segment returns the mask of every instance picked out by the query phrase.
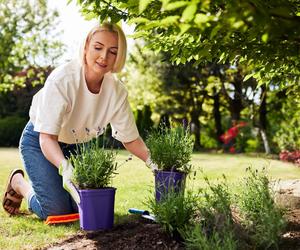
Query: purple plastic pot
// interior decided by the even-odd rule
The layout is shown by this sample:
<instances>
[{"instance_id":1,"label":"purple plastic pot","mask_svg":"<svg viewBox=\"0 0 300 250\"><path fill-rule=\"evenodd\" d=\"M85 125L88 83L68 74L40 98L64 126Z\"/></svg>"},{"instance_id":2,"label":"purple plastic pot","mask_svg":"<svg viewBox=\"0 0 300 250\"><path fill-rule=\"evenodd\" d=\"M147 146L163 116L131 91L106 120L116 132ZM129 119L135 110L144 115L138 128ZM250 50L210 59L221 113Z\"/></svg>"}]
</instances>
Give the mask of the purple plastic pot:
<instances>
[{"instance_id":1,"label":"purple plastic pot","mask_svg":"<svg viewBox=\"0 0 300 250\"><path fill-rule=\"evenodd\" d=\"M110 229L113 227L114 219L114 208L115 194L116 188L104 188L102 189L96 189L78 190L81 200L80 205L79 203L80 226L83 230L91 230Z\"/></svg>"},{"instance_id":2,"label":"purple plastic pot","mask_svg":"<svg viewBox=\"0 0 300 250\"><path fill-rule=\"evenodd\" d=\"M156 170L155 173L155 193L156 201L161 201L165 195L172 191L176 193L178 193L182 191L184 191L185 185L185 180L186 176L185 173L180 172L166 171Z\"/></svg>"}]
</instances>

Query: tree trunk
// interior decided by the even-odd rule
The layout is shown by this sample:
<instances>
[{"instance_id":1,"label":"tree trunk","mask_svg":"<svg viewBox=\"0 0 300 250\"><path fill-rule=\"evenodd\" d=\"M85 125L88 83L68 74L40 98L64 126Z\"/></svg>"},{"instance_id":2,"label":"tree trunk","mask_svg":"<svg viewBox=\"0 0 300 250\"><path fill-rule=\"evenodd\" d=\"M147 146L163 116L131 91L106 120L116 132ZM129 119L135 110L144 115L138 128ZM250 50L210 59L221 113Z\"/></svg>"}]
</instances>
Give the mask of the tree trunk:
<instances>
[{"instance_id":1,"label":"tree trunk","mask_svg":"<svg viewBox=\"0 0 300 250\"><path fill-rule=\"evenodd\" d=\"M170 124L169 115L165 113L166 114L163 114L161 115L159 123L159 127L163 127L170 128Z\"/></svg>"},{"instance_id":2,"label":"tree trunk","mask_svg":"<svg viewBox=\"0 0 300 250\"><path fill-rule=\"evenodd\" d=\"M194 147L197 151L198 150L201 148L200 135L200 123L199 119L200 113L198 110L193 110L191 113L191 125L190 123L191 129L191 133L195 135L195 142Z\"/></svg>"},{"instance_id":3,"label":"tree trunk","mask_svg":"<svg viewBox=\"0 0 300 250\"><path fill-rule=\"evenodd\" d=\"M271 153L269 144L266 132L267 126L267 101L266 103L267 95L267 90L265 86L263 84L261 87L262 92L261 95L261 103L259 109L259 125L261 137L264 145L266 155Z\"/></svg>"},{"instance_id":4,"label":"tree trunk","mask_svg":"<svg viewBox=\"0 0 300 250\"><path fill-rule=\"evenodd\" d=\"M213 88L213 93L214 91L213 98L213 114L215 123L216 133L217 140L221 145L222 143L220 137L223 133L223 131L221 121L220 103L220 96L218 92L216 92L216 88Z\"/></svg>"},{"instance_id":5,"label":"tree trunk","mask_svg":"<svg viewBox=\"0 0 300 250\"><path fill-rule=\"evenodd\" d=\"M261 95L261 103L259 107L259 125L261 129L266 130L267 126L267 105L266 101L267 97L267 91L265 86L263 84L261 87L262 92Z\"/></svg>"},{"instance_id":6,"label":"tree trunk","mask_svg":"<svg viewBox=\"0 0 300 250\"><path fill-rule=\"evenodd\" d=\"M267 136L265 132L265 130L261 129L260 128L260 132L264 146L266 155L267 154L270 154L271 152Z\"/></svg>"},{"instance_id":7,"label":"tree trunk","mask_svg":"<svg viewBox=\"0 0 300 250\"><path fill-rule=\"evenodd\" d=\"M236 120L236 121L240 120L240 113L243 109L242 96L242 81L238 74L234 79L236 80L233 82L234 88L234 97L232 100L231 98L230 107L231 116L232 120Z\"/></svg>"}]
</instances>

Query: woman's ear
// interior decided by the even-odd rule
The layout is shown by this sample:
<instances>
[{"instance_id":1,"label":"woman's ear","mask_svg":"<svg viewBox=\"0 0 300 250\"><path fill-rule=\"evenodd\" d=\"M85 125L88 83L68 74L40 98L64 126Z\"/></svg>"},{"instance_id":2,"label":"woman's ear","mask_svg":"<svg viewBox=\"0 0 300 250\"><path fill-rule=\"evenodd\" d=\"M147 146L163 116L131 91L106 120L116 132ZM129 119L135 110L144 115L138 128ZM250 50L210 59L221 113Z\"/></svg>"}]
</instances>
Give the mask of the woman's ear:
<instances>
[{"instance_id":1,"label":"woman's ear","mask_svg":"<svg viewBox=\"0 0 300 250\"><path fill-rule=\"evenodd\" d=\"M89 39L87 38L85 42L85 43L83 51L83 60L84 64L87 64L86 56L89 44Z\"/></svg>"},{"instance_id":2,"label":"woman's ear","mask_svg":"<svg viewBox=\"0 0 300 250\"><path fill-rule=\"evenodd\" d=\"M86 44L83 52L83 61L86 66L87 63L86 57L87 51L87 46Z\"/></svg>"}]
</instances>

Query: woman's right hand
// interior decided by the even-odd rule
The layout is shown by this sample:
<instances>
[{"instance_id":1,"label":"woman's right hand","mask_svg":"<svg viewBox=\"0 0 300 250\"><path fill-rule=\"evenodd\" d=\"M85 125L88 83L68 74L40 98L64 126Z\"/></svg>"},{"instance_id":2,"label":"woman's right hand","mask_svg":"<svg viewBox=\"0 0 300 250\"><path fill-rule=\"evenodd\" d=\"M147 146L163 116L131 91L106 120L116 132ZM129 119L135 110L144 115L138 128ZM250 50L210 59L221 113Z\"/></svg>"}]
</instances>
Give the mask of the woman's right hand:
<instances>
[{"instance_id":1,"label":"woman's right hand","mask_svg":"<svg viewBox=\"0 0 300 250\"><path fill-rule=\"evenodd\" d=\"M63 186L65 190L69 192L69 193L77 204L81 203L80 202L80 197L78 192L75 186L72 181L73 171L74 169L71 163L65 159L64 159L59 166L59 173L62 177L63 181Z\"/></svg>"}]
</instances>

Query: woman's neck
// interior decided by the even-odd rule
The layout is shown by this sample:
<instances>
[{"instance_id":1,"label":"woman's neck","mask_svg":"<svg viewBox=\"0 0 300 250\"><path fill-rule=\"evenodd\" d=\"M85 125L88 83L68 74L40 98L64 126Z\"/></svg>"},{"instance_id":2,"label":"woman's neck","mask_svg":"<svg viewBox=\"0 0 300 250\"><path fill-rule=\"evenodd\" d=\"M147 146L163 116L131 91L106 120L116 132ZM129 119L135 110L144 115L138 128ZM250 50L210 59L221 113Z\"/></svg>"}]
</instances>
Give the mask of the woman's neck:
<instances>
[{"instance_id":1,"label":"woman's neck","mask_svg":"<svg viewBox=\"0 0 300 250\"><path fill-rule=\"evenodd\" d=\"M93 74L90 72L85 68L85 78L87 86L90 92L94 93L95 94L99 93L101 88L102 83L104 76Z\"/></svg>"}]
</instances>

